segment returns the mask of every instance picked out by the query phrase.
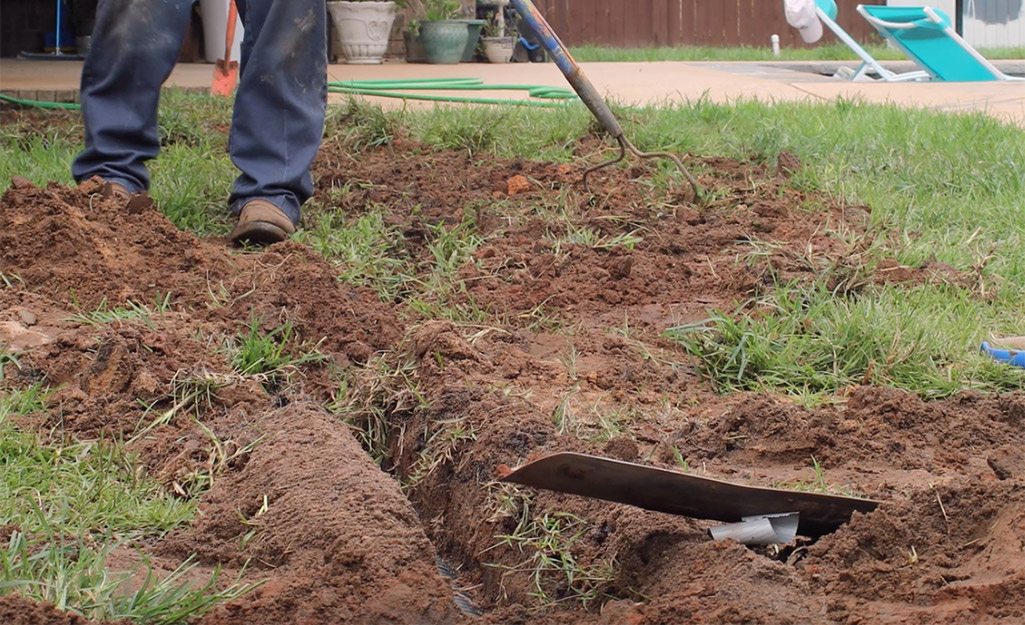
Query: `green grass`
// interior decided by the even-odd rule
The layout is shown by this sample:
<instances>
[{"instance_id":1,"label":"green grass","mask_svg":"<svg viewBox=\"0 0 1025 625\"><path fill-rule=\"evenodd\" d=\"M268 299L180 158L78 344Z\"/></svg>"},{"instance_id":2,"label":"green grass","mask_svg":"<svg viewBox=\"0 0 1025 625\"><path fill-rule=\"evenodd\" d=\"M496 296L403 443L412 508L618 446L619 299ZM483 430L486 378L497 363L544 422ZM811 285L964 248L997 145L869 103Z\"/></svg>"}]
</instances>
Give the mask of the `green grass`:
<instances>
[{"instance_id":1,"label":"green grass","mask_svg":"<svg viewBox=\"0 0 1025 625\"><path fill-rule=\"evenodd\" d=\"M262 330L263 318L251 313L249 322L244 325L244 332L230 340L227 346L233 370L241 376L258 376L272 386L284 380L302 364L326 360L327 356L317 350L317 346L307 343L294 345L292 323L286 322L268 331Z\"/></svg>"},{"instance_id":2,"label":"green grass","mask_svg":"<svg viewBox=\"0 0 1025 625\"><path fill-rule=\"evenodd\" d=\"M44 131L29 123L4 123L0 128L0 190L6 190L12 177L19 176L27 179L39 186L55 181L65 184L71 184L70 163L80 149L83 131L77 113L61 111L50 111L45 114L60 122Z\"/></svg>"},{"instance_id":3,"label":"green grass","mask_svg":"<svg viewBox=\"0 0 1025 625\"><path fill-rule=\"evenodd\" d=\"M977 353L977 344L992 329L1020 318L1025 309L1020 303L1010 309L996 309L961 289L937 286L883 287L850 297L838 297L820 283L781 285L740 312L718 311L705 321L670 328L665 334L683 345L719 391L756 390L781 390L799 396L835 393L852 384L872 383L896 387L930 397L947 396L967 387L982 390L1013 390L1025 383L1025 372L999 364Z\"/></svg>"},{"instance_id":4,"label":"green grass","mask_svg":"<svg viewBox=\"0 0 1025 625\"><path fill-rule=\"evenodd\" d=\"M385 301L393 301L409 290L411 280L408 254L403 253L401 236L396 227L385 225L385 212L378 209L353 219L339 210L330 209L311 218L309 227L299 232L295 238L307 244L321 255L335 263L340 281L359 286L374 288Z\"/></svg>"},{"instance_id":5,"label":"green grass","mask_svg":"<svg viewBox=\"0 0 1025 625\"><path fill-rule=\"evenodd\" d=\"M496 536L497 542L484 553L503 547L522 559L510 565L499 562L487 562L486 566L501 570L503 586L508 576L526 578L527 594L535 603L534 608L550 608L561 603L578 603L585 607L610 598L609 590L615 578L614 559L598 557L584 562L575 553L579 551L578 544L584 542L585 536L592 528L581 518L567 512L547 511L532 517L528 500L524 500L515 529L510 533Z\"/></svg>"},{"instance_id":6,"label":"green grass","mask_svg":"<svg viewBox=\"0 0 1025 625\"><path fill-rule=\"evenodd\" d=\"M832 486L826 478L825 471L820 462L814 456L810 456L813 478L806 480L797 480L780 482L773 485L774 488L806 492L853 497L859 497L859 494L850 489L845 487L839 488Z\"/></svg>"},{"instance_id":7,"label":"green grass","mask_svg":"<svg viewBox=\"0 0 1025 625\"><path fill-rule=\"evenodd\" d=\"M29 599L51 603L58 609L90 619L108 622L126 620L155 625L182 625L203 615L218 604L241 596L256 587L235 582L225 585L219 582L220 571L216 570L207 581L201 584L186 581L185 577L196 565L188 561L169 574L158 578L147 559L140 556L140 563L128 571L111 571L106 568L106 561L114 549L124 545L123 541L98 545L81 537L69 539L47 527L51 532L32 537L18 530L13 533L5 549L0 551L0 595L13 592Z\"/></svg>"},{"instance_id":8,"label":"green grass","mask_svg":"<svg viewBox=\"0 0 1025 625\"><path fill-rule=\"evenodd\" d=\"M152 329L155 327L151 318L155 315L166 313L172 308L171 293L162 295L158 293L152 307L145 304L138 304L128 299L124 307L110 308L106 299L102 300L96 309L91 311L78 311L67 319L94 326L99 326L114 323L123 323L127 321L138 320Z\"/></svg>"},{"instance_id":9,"label":"green grass","mask_svg":"<svg viewBox=\"0 0 1025 625\"><path fill-rule=\"evenodd\" d=\"M770 47L743 46L731 48L691 46L638 48L616 48L594 45L572 46L571 53L577 62L647 62L670 61L710 62L723 61L811 61L858 60L857 56L844 44L838 42L807 48L781 48L779 57L774 56ZM888 47L876 38L874 42L863 47L877 60L907 60L899 50ZM980 54L989 59L1025 59L1025 49L1013 47L981 49Z\"/></svg>"},{"instance_id":10,"label":"green grass","mask_svg":"<svg viewBox=\"0 0 1025 625\"><path fill-rule=\"evenodd\" d=\"M575 141L587 131L591 122L588 113L581 105L541 111L518 107L504 109L461 107L442 107L405 114L404 121L415 137L428 144L442 148L462 150L485 159L488 153L511 158L528 156L533 159L546 160L568 160Z\"/></svg>"},{"instance_id":11,"label":"green grass","mask_svg":"<svg viewBox=\"0 0 1025 625\"><path fill-rule=\"evenodd\" d=\"M42 444L31 434L17 430L5 420L0 426L5 471L0 481L0 518L34 533L52 525L69 535L82 535L97 532L129 533L138 536L164 533L193 517L195 504L173 499L165 494L154 481L136 478L135 459L111 442L69 442L65 444Z\"/></svg>"},{"instance_id":12,"label":"green grass","mask_svg":"<svg viewBox=\"0 0 1025 625\"><path fill-rule=\"evenodd\" d=\"M3 388L0 392L0 477L0 523L13 529L7 544L0 547L0 596L14 592L29 598L54 603L57 607L95 620L112 621L124 618L146 623L177 624L204 613L217 604L248 591L251 587L231 583L218 590L218 572L202 585L184 581L183 576L195 566L187 562L169 576L158 578L152 574L147 559L140 555L138 567L131 571L110 570L105 562L115 548L131 548L135 542L161 536L194 518L198 502L173 498L139 469L137 459L113 441L82 442L67 440L45 441L12 425L9 417L46 409L47 390L38 384L24 388ZM134 590L129 590L126 581L135 578Z\"/></svg>"}]
</instances>

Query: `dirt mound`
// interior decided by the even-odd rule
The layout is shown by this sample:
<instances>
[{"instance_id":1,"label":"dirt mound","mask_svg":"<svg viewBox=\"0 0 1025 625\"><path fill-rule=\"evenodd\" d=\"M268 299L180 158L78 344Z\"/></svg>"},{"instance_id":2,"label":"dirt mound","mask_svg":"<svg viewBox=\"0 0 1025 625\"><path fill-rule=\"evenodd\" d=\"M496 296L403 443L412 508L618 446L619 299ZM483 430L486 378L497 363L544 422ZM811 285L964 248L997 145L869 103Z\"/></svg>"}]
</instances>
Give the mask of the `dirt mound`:
<instances>
[{"instance_id":1,"label":"dirt mound","mask_svg":"<svg viewBox=\"0 0 1025 625\"><path fill-rule=\"evenodd\" d=\"M183 559L194 553L201 562L252 566L251 577L272 577L243 602L233 604L204 619L204 623L236 623L240 622L451 623L457 619L451 586L439 575L433 548L420 527L417 514L390 478L365 454L346 427L314 405L298 403L277 411L256 415L249 427L266 437L245 462L204 496L203 515L192 528L161 543L158 553ZM251 542L244 538L258 528Z\"/></svg>"},{"instance_id":2,"label":"dirt mound","mask_svg":"<svg viewBox=\"0 0 1025 625\"><path fill-rule=\"evenodd\" d=\"M431 536L446 557L464 562L471 553L481 553L480 568L465 571L472 581L479 581L484 605L543 603L554 607L570 599L618 597L610 622L827 623L950 622L1010 622L1020 614L1016 595L1025 580L1022 558L1025 482L1021 478L1021 396L985 397L970 395L928 403L897 390L868 387L857 390L845 406L809 410L780 399L755 394L728 399L707 397L674 415L677 432L650 435L658 420L624 427L637 439L603 441L594 423L557 426L544 401L466 389L469 370L487 370L478 363L500 362L507 348L499 342L479 339L472 357L437 364L434 350L421 346L420 378L430 380L430 408L406 424L398 473L418 479L409 495L423 514L448 520ZM685 466L702 474L767 486L816 488L812 457L828 466L828 482L846 492L872 496L885 502L875 513L862 516L812 546L800 543L775 553L707 541L708 524L616 505L490 484L489 467L559 450L595 453L636 461L646 457L668 468ZM549 572L538 579L526 563L545 554L556 558L573 554L576 581ZM423 477L424 457L452 457ZM492 622L518 622L507 609L491 614ZM432 332L438 345L451 345L455 339ZM558 378L550 377L549 391L559 397ZM540 515L539 510L558 510L563 517Z\"/></svg>"},{"instance_id":3,"label":"dirt mound","mask_svg":"<svg viewBox=\"0 0 1025 625\"><path fill-rule=\"evenodd\" d=\"M702 179L708 202L699 208L682 197L687 188L653 192L648 181L655 172L645 165L606 169L590 177L591 194L579 185L585 166L544 162L481 160L465 152L424 152L401 140L357 160L323 157L316 172L325 187L348 182L341 206L357 214L371 206L388 205L391 222L401 228L413 255L430 224L458 224L470 218L486 240L476 253L477 263L467 264L458 277L467 283L466 302L512 318L544 311L557 317L552 323L621 325L625 316L642 328L662 331L668 324L703 317L707 308L730 307L778 281L836 273L836 280L844 279L846 257L861 241L846 241L842 235L863 233L868 209L797 191L770 164L744 163L728 159L706 159L716 175ZM514 178L528 180L528 189L509 196L508 182ZM325 163L343 163L345 168L328 168Z\"/></svg>"},{"instance_id":4,"label":"dirt mound","mask_svg":"<svg viewBox=\"0 0 1025 625\"><path fill-rule=\"evenodd\" d=\"M830 616L842 622L894 622L940 623L959 622L987 623L1020 617L1025 575L1025 485L1018 483L968 483L954 487L939 487L914 493L908 500L889 505L868 516L856 518L849 527L813 545L798 569L812 572L816 585L831 599L828 605Z\"/></svg>"},{"instance_id":5,"label":"dirt mound","mask_svg":"<svg viewBox=\"0 0 1025 625\"><path fill-rule=\"evenodd\" d=\"M45 295L60 303L92 310L103 302L118 304L131 300L141 303L151 303L156 293L204 293L207 271L214 280L226 275L230 269L223 253L208 255L195 237L178 229L154 209L138 206L130 208L115 197L103 197L102 184L95 180L73 189L54 184L45 189L35 187L24 179L15 179L4 197L4 228L0 238L5 270L15 273L33 287L33 292Z\"/></svg>"},{"instance_id":6,"label":"dirt mound","mask_svg":"<svg viewBox=\"0 0 1025 625\"><path fill-rule=\"evenodd\" d=\"M993 465L1004 466L1005 476L1021 475L1020 461L1006 449L1025 445L1022 416L1025 411L1025 395L1018 393L991 397L966 392L955 399L931 403L898 390L867 386L854 389L843 407L809 411L779 399L756 395L740 398L725 411L702 411L673 437L673 444L688 460L713 465L757 466L765 469L774 466L784 468L807 463L812 455L830 470L832 478L849 468L863 475L856 490L867 494L899 487L909 474L927 475L937 484L966 477L979 480L995 478ZM865 470L869 466L887 466L887 470Z\"/></svg>"},{"instance_id":7,"label":"dirt mound","mask_svg":"<svg viewBox=\"0 0 1025 625\"><path fill-rule=\"evenodd\" d=\"M16 595L0 596L0 621L7 625L104 625L58 609L51 604L43 604L27 600ZM128 625L127 621L122 621L119 625Z\"/></svg>"},{"instance_id":8,"label":"dirt mound","mask_svg":"<svg viewBox=\"0 0 1025 625\"><path fill-rule=\"evenodd\" d=\"M713 200L698 208L678 189L652 189L646 167L610 168L591 178L592 194L577 186L584 165L477 159L465 152L434 151L402 139L354 159L328 144L315 164L319 187L308 218L333 201L354 215L381 208L397 233L394 254L430 267L435 233L470 223L480 238L472 259L457 269L462 285L446 303L486 313L486 322L454 322L419 316L404 303L338 281L338 268L296 242L247 253L179 231L152 207L130 207L104 198L96 186L38 188L17 180L0 206L0 260L7 281L0 290L0 340L21 352L7 384L49 383L54 389L52 415L20 415L19 424L84 436L122 436L170 492L203 495L195 523L144 549L171 569L193 553L204 572L218 565L260 587L200 619L199 623L453 623L465 618L453 597L453 587L491 623L1018 623L1025 582L1021 540L1025 533L1025 395L984 396L968 392L939 402L872 385L853 389L836 404L810 409L769 394L715 395L695 372L683 348L661 337L667 326L698 319L772 288L778 279L825 280L849 293L882 277L859 265L867 209L795 189L786 178L799 164L782 154L776 163L707 159L701 181ZM879 498L884 504L824 538L771 549L710 542L707 522L501 484L496 470L544 453L570 450L599 454L753 484L837 490ZM240 374L230 348L232 337L250 330L268 334L288 325L290 354L315 348L326 356L269 375ZM42 622L82 622L45 607L5 596L0 615L28 610ZM95 315L116 309L133 313L118 319ZM910 282L935 279L912 271Z\"/></svg>"},{"instance_id":9,"label":"dirt mound","mask_svg":"<svg viewBox=\"0 0 1025 625\"><path fill-rule=\"evenodd\" d=\"M284 242L261 254L231 254L222 240L201 240L176 228L152 206L132 206L103 196L99 185L91 181L73 189L54 184L42 189L18 178L2 199L0 254L5 273L17 276L34 293L78 312L133 304L152 307L159 300L178 310L188 309L191 319L245 323L254 314L271 323L292 322L300 336L326 340L325 349L362 362L371 352L392 345L399 334L394 316L372 293L355 291L339 284L330 265L303 246Z\"/></svg>"},{"instance_id":10,"label":"dirt mound","mask_svg":"<svg viewBox=\"0 0 1025 625\"><path fill-rule=\"evenodd\" d=\"M343 423L303 397L328 394L330 380L319 363L277 385L235 373L220 339L261 318L258 329L268 333L286 321L294 330L293 345L315 345L336 367L364 361L374 351L392 345L402 327L373 294L356 292L339 283L330 266L301 245L283 244L259 254L231 255L223 241L203 241L179 231L150 206L137 210L101 196L91 184L69 190L56 184L42 190L19 180L3 198L3 259L5 271L19 287L0 290L6 333L27 350L13 375L16 382L44 381L56 390L50 400L61 408L40 424L89 436L103 432L128 439L154 474L173 491L185 494L214 483L205 497L201 518L191 530L167 539L151 553L158 559L182 561L194 552L204 564L249 571L243 581L275 580L249 595L247 601L206 617L207 622L291 622L297 617L334 622L449 623L458 618L449 583L437 572L435 553L396 482L372 463ZM119 308L142 313L107 323L89 312ZM171 294L163 310L148 304L160 293ZM310 594L334 598L323 604L309 604ZM243 541L254 526L261 529L255 541Z\"/></svg>"}]
</instances>

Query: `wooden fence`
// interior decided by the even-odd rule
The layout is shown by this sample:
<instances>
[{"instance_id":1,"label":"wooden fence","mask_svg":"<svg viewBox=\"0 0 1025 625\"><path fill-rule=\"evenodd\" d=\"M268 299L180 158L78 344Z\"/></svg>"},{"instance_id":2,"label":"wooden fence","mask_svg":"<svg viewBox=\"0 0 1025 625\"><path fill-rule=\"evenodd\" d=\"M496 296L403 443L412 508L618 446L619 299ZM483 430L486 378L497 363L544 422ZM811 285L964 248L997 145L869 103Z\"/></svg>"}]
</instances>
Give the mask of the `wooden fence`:
<instances>
[{"instance_id":1,"label":"wooden fence","mask_svg":"<svg viewBox=\"0 0 1025 625\"><path fill-rule=\"evenodd\" d=\"M618 47L697 46L769 46L771 34L778 34L784 47L805 46L799 35L785 21L782 0L533 0L566 45L577 45L591 43ZM885 0L836 0L838 8L838 23L855 39L865 42L875 37L875 31L854 11L857 4L885 4ZM836 38L827 29L821 43L835 42Z\"/></svg>"}]
</instances>

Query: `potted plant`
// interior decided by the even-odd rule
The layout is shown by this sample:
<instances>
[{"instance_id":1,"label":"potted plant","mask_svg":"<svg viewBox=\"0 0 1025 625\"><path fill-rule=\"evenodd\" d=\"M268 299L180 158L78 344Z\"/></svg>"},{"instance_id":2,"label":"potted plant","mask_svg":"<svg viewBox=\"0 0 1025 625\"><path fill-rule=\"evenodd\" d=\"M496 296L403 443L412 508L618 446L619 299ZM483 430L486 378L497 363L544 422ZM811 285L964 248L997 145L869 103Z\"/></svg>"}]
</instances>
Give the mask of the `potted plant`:
<instances>
[{"instance_id":1,"label":"potted plant","mask_svg":"<svg viewBox=\"0 0 1025 625\"><path fill-rule=\"evenodd\" d=\"M331 0L327 4L346 64L380 64L387 49L390 34L396 13L396 7L405 7L405 0Z\"/></svg>"},{"instance_id":2,"label":"potted plant","mask_svg":"<svg viewBox=\"0 0 1025 625\"><path fill-rule=\"evenodd\" d=\"M485 20L479 19L459 19L458 21L465 23L468 29L468 38L460 62L474 62L479 40L482 33Z\"/></svg>"},{"instance_id":3,"label":"potted plant","mask_svg":"<svg viewBox=\"0 0 1025 625\"><path fill-rule=\"evenodd\" d=\"M512 59L517 38L514 25L506 26L500 9L487 23L484 28L484 34L481 40L481 46L485 55L490 63L508 63Z\"/></svg>"},{"instance_id":4,"label":"potted plant","mask_svg":"<svg viewBox=\"0 0 1025 625\"><path fill-rule=\"evenodd\" d=\"M427 63L452 64L458 63L462 58L469 36L467 24L456 19L459 15L460 3L456 0L422 0L424 11L424 19L419 21L419 32Z\"/></svg>"},{"instance_id":5,"label":"potted plant","mask_svg":"<svg viewBox=\"0 0 1025 625\"><path fill-rule=\"evenodd\" d=\"M425 11L422 0L407 0L407 5L409 9L407 12L407 19L410 15L414 16L408 23L407 28L403 30L403 38L405 47L406 59L407 63L426 63L427 61L420 36L420 21L424 17Z\"/></svg>"}]
</instances>

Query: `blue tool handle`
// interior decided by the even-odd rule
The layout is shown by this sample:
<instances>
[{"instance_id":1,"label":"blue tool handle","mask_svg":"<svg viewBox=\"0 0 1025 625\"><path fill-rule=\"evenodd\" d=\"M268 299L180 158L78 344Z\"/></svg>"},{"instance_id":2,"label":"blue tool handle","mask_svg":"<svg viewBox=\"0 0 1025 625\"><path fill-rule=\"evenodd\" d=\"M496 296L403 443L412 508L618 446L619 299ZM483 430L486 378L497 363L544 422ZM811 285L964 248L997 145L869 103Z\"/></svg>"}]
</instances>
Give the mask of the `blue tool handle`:
<instances>
[{"instance_id":1,"label":"blue tool handle","mask_svg":"<svg viewBox=\"0 0 1025 625\"><path fill-rule=\"evenodd\" d=\"M512 5L522 18L537 34L541 44L550 55L580 98L607 131L618 140L623 134L623 129L598 92L582 71L558 36L530 0L511 0Z\"/></svg>"},{"instance_id":2,"label":"blue tool handle","mask_svg":"<svg viewBox=\"0 0 1025 625\"><path fill-rule=\"evenodd\" d=\"M981 346L981 350L997 360L1006 362L1011 365L1019 367L1025 367L1025 351L1009 349L1004 349L992 346L989 342L983 342Z\"/></svg>"}]
</instances>

